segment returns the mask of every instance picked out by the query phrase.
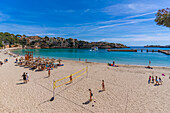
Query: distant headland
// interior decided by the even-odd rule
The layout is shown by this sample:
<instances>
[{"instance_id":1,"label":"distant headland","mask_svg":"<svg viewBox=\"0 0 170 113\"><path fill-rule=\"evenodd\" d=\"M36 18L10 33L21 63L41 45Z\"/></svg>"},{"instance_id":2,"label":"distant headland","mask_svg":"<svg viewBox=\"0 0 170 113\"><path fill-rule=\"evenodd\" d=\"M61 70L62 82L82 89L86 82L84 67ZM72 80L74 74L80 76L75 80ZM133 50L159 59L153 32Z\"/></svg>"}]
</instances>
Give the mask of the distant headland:
<instances>
[{"instance_id":1,"label":"distant headland","mask_svg":"<svg viewBox=\"0 0 170 113\"><path fill-rule=\"evenodd\" d=\"M49 48L88 48L95 47L108 49L111 48L130 48L120 43L116 43L100 42L92 42L84 41L76 39L70 38L66 39L61 37L52 37L44 36L46 37L34 36L30 36L22 35L16 34L18 35L11 34L7 32L3 33L4 32L0 32L0 47L2 48L6 48L22 46L22 48L27 49L32 49Z\"/></svg>"},{"instance_id":2,"label":"distant headland","mask_svg":"<svg viewBox=\"0 0 170 113\"><path fill-rule=\"evenodd\" d=\"M148 45L143 47L151 47L164 48L170 48L170 45L163 46L157 45Z\"/></svg>"}]
</instances>

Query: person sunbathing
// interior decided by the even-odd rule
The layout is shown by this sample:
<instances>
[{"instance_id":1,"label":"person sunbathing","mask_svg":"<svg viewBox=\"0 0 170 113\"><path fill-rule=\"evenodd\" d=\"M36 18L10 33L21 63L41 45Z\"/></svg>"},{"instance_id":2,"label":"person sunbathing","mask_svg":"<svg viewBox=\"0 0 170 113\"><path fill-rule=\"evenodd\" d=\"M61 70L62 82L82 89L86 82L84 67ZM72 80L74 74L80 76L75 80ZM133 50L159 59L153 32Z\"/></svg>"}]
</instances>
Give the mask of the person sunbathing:
<instances>
[{"instance_id":1,"label":"person sunbathing","mask_svg":"<svg viewBox=\"0 0 170 113\"><path fill-rule=\"evenodd\" d=\"M144 68L153 69L152 67L148 66Z\"/></svg>"}]
</instances>

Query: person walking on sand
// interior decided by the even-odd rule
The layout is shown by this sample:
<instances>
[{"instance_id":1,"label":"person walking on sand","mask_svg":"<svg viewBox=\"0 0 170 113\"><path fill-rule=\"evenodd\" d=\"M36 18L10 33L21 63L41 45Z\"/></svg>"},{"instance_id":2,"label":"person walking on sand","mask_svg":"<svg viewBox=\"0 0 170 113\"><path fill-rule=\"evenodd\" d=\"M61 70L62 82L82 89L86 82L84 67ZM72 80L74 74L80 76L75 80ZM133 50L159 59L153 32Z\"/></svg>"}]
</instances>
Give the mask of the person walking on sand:
<instances>
[{"instance_id":1,"label":"person walking on sand","mask_svg":"<svg viewBox=\"0 0 170 113\"><path fill-rule=\"evenodd\" d=\"M72 73L70 76L70 83L72 83Z\"/></svg>"},{"instance_id":2,"label":"person walking on sand","mask_svg":"<svg viewBox=\"0 0 170 113\"><path fill-rule=\"evenodd\" d=\"M150 84L151 80L151 76L149 76L148 84Z\"/></svg>"},{"instance_id":3,"label":"person walking on sand","mask_svg":"<svg viewBox=\"0 0 170 113\"><path fill-rule=\"evenodd\" d=\"M156 75L155 82L156 80L156 85L159 85L159 80L157 76Z\"/></svg>"},{"instance_id":4,"label":"person walking on sand","mask_svg":"<svg viewBox=\"0 0 170 113\"><path fill-rule=\"evenodd\" d=\"M26 81L26 76L25 71L22 76L23 78L24 83L28 83Z\"/></svg>"},{"instance_id":5,"label":"person walking on sand","mask_svg":"<svg viewBox=\"0 0 170 113\"><path fill-rule=\"evenodd\" d=\"M152 83L154 83L154 77L152 75Z\"/></svg>"},{"instance_id":6,"label":"person walking on sand","mask_svg":"<svg viewBox=\"0 0 170 113\"><path fill-rule=\"evenodd\" d=\"M89 89L90 95L90 101L92 101L92 98L93 94L91 90L92 89Z\"/></svg>"},{"instance_id":7,"label":"person walking on sand","mask_svg":"<svg viewBox=\"0 0 170 113\"><path fill-rule=\"evenodd\" d=\"M50 77L51 71L50 73L50 68L48 71L48 77Z\"/></svg>"},{"instance_id":8,"label":"person walking on sand","mask_svg":"<svg viewBox=\"0 0 170 113\"><path fill-rule=\"evenodd\" d=\"M103 81L102 79L102 90L105 91L104 79Z\"/></svg>"},{"instance_id":9,"label":"person walking on sand","mask_svg":"<svg viewBox=\"0 0 170 113\"><path fill-rule=\"evenodd\" d=\"M29 82L29 75L30 74L26 73L26 81Z\"/></svg>"},{"instance_id":10,"label":"person walking on sand","mask_svg":"<svg viewBox=\"0 0 170 113\"><path fill-rule=\"evenodd\" d=\"M159 76L159 82L162 86L162 82L163 82Z\"/></svg>"}]
</instances>

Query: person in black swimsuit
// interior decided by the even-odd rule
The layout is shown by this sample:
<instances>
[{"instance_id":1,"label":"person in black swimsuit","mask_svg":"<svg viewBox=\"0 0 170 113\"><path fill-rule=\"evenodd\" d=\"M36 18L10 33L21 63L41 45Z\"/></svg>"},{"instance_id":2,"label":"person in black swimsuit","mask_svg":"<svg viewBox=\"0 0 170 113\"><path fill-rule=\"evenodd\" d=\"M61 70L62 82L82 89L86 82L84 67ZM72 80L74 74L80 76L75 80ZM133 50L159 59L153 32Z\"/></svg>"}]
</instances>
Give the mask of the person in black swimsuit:
<instances>
[{"instance_id":1,"label":"person in black swimsuit","mask_svg":"<svg viewBox=\"0 0 170 113\"><path fill-rule=\"evenodd\" d=\"M26 76L25 71L22 76L24 81L25 84L26 82Z\"/></svg>"}]
</instances>

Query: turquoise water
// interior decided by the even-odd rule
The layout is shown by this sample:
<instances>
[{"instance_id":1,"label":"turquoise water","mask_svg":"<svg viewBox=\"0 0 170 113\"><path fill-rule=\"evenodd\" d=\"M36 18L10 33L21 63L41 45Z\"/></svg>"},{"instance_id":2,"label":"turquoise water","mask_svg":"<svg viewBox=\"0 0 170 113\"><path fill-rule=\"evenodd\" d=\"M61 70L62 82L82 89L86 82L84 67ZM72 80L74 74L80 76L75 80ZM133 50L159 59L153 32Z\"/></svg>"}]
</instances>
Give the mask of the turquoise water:
<instances>
[{"instance_id":1,"label":"turquoise water","mask_svg":"<svg viewBox=\"0 0 170 113\"><path fill-rule=\"evenodd\" d=\"M23 55L25 55L25 51L33 51L34 53L34 57L40 57L59 58L67 60L79 60L79 58L83 61L86 59L90 62L110 63L114 62L112 61L114 60L116 64L122 64L139 65L148 65L149 59L151 62L151 66L163 66L170 67L170 55L166 55L162 53L156 53L158 52L151 53L153 52L148 52L148 53L144 51L145 52L107 52L107 49L100 49L96 52L92 51L89 50L91 49L23 49L21 50L16 50L12 51L16 54ZM170 50L170 48L147 48L150 49L157 49ZM129 49L133 49L137 48L140 49L143 47L133 47ZM147 49L146 47L145 49Z\"/></svg>"}]
</instances>

